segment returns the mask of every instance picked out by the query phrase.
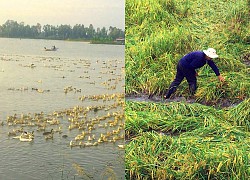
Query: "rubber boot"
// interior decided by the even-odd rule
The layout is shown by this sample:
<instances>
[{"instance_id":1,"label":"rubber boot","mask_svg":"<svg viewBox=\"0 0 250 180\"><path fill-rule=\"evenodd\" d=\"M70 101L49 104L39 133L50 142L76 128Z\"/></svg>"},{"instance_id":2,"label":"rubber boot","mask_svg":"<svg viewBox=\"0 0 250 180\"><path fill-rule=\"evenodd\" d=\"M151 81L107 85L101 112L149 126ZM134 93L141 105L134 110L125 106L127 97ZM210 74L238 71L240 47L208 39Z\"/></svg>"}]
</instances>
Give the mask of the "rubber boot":
<instances>
[{"instance_id":1,"label":"rubber boot","mask_svg":"<svg viewBox=\"0 0 250 180\"><path fill-rule=\"evenodd\" d=\"M172 93L174 93L176 91L176 87L170 87L168 91L164 97L165 99L169 99Z\"/></svg>"},{"instance_id":2,"label":"rubber boot","mask_svg":"<svg viewBox=\"0 0 250 180\"><path fill-rule=\"evenodd\" d=\"M194 96L195 93L197 88L195 84L191 84L190 86L189 84L189 89L191 96Z\"/></svg>"}]
</instances>

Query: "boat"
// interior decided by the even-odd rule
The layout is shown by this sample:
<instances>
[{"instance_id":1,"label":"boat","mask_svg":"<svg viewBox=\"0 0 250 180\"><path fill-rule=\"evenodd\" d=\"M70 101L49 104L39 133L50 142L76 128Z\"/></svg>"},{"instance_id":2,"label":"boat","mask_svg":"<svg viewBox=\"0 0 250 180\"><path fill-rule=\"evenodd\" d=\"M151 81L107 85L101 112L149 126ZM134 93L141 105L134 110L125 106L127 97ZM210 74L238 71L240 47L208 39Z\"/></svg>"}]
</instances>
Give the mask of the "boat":
<instances>
[{"instance_id":1,"label":"boat","mask_svg":"<svg viewBox=\"0 0 250 180\"><path fill-rule=\"evenodd\" d=\"M44 50L47 51L57 51L57 49L59 49L54 46L50 47L52 48L48 48L44 47Z\"/></svg>"}]
</instances>

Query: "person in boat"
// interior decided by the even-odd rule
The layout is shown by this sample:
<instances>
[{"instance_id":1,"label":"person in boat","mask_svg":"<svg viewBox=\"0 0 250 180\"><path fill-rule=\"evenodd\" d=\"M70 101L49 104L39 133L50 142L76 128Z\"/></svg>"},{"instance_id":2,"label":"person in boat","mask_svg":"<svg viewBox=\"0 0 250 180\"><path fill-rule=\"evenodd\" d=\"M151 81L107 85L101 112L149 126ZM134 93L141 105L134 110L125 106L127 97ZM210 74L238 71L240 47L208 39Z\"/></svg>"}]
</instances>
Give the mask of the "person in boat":
<instances>
[{"instance_id":1,"label":"person in boat","mask_svg":"<svg viewBox=\"0 0 250 180\"><path fill-rule=\"evenodd\" d=\"M58 49L54 46L53 46L49 49L48 50L45 46L44 49L46 51L54 51Z\"/></svg>"},{"instance_id":2,"label":"person in boat","mask_svg":"<svg viewBox=\"0 0 250 180\"><path fill-rule=\"evenodd\" d=\"M177 65L177 70L176 75L174 80L170 85L168 90L164 97L165 99L169 99L172 94L177 90L177 88L184 78L185 77L189 85L189 90L192 96L193 95L194 95L197 89L197 78L198 74L195 70L207 64L210 66L218 78L219 82L223 82L225 79L220 73L218 68L214 62L213 59L218 57L217 53L216 55L216 50L212 48L208 48L207 50L190 52L180 59Z\"/></svg>"}]
</instances>

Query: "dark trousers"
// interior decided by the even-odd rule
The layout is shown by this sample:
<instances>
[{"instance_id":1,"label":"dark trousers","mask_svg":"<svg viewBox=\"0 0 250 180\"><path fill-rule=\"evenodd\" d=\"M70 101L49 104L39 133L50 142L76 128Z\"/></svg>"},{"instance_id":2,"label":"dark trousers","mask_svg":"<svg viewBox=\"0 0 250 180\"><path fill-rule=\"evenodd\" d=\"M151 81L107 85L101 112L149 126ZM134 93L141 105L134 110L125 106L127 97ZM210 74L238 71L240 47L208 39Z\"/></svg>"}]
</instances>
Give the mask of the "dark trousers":
<instances>
[{"instance_id":1,"label":"dark trousers","mask_svg":"<svg viewBox=\"0 0 250 180\"><path fill-rule=\"evenodd\" d=\"M189 85L189 88L191 95L195 95L194 94L197 88L197 84L196 71L194 69L190 69L182 67L181 63L179 62L177 66L177 72L174 80L171 84L165 97L166 98L170 98L171 94L175 92L177 89L177 88L184 78L185 77Z\"/></svg>"}]
</instances>

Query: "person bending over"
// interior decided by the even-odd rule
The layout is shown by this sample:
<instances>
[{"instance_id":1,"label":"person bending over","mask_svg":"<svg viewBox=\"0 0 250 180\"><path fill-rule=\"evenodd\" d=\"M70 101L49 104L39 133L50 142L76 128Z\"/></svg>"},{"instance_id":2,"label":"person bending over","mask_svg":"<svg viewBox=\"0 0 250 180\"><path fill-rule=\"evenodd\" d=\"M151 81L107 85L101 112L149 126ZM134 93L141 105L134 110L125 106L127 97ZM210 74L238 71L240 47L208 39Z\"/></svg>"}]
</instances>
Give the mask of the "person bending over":
<instances>
[{"instance_id":1,"label":"person bending over","mask_svg":"<svg viewBox=\"0 0 250 180\"><path fill-rule=\"evenodd\" d=\"M185 77L189 85L189 88L191 95L194 95L196 91L197 87L197 80L196 76L198 76L198 74L195 70L207 64L210 66L218 78L218 80L222 82L225 80L223 76L221 76L218 68L212 59L216 58L219 56L216 54L216 50L212 48L208 48L207 50L199 51L194 51L187 54L179 60L178 64L177 65L177 70L176 75L174 80L170 85L169 89L164 97L167 99L175 92L177 88L184 78Z\"/></svg>"}]
</instances>

